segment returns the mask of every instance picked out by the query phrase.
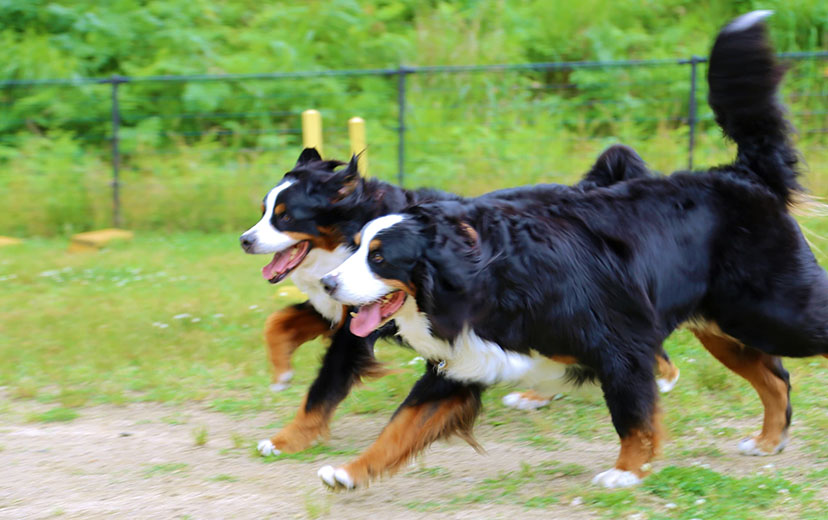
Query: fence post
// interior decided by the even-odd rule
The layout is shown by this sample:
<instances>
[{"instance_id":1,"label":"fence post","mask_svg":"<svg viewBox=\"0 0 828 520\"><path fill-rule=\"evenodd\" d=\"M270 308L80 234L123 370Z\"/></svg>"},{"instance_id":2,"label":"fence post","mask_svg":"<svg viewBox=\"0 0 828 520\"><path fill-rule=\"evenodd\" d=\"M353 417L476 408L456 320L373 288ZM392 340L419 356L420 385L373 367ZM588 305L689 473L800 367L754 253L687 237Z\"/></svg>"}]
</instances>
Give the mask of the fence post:
<instances>
[{"instance_id":1,"label":"fence post","mask_svg":"<svg viewBox=\"0 0 828 520\"><path fill-rule=\"evenodd\" d=\"M356 116L348 119L348 127L350 147L352 155L358 155L358 170L364 177L367 173L368 165L366 136L365 127L365 121L360 117Z\"/></svg>"},{"instance_id":2,"label":"fence post","mask_svg":"<svg viewBox=\"0 0 828 520\"><path fill-rule=\"evenodd\" d=\"M107 82L111 84L111 102L112 136L111 148L112 160L112 179L111 183L112 187L113 213L112 219L114 228L120 228L122 224L120 198L120 184L119 177L120 161L119 138L120 117L119 100L119 84L126 82L125 78L114 74Z\"/></svg>"},{"instance_id":3,"label":"fence post","mask_svg":"<svg viewBox=\"0 0 828 520\"><path fill-rule=\"evenodd\" d=\"M688 117L689 131L688 162L688 169L693 170L693 160L695 141L695 129L697 121L696 91L697 89L697 66L702 60L697 56L693 55L689 61L691 68L690 82L689 113Z\"/></svg>"},{"instance_id":4,"label":"fence post","mask_svg":"<svg viewBox=\"0 0 828 520\"><path fill-rule=\"evenodd\" d=\"M323 144L322 121L320 112L314 109L309 109L302 112L301 116L303 143L303 148L315 148L321 156L323 153Z\"/></svg>"},{"instance_id":5,"label":"fence post","mask_svg":"<svg viewBox=\"0 0 828 520\"><path fill-rule=\"evenodd\" d=\"M405 122L406 90L406 77L412 70L401 65L396 72L398 81L398 182L399 186L403 186L404 182L405 146L405 133L406 129Z\"/></svg>"}]
</instances>

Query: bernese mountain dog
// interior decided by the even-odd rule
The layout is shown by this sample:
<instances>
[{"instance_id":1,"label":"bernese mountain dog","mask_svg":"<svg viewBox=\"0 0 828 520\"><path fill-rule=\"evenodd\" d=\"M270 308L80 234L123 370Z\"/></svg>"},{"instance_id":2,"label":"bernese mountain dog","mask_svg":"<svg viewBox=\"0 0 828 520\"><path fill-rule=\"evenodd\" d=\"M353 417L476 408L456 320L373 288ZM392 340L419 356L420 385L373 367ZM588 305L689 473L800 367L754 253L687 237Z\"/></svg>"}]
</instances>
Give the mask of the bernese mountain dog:
<instances>
[{"instance_id":1,"label":"bernese mountain dog","mask_svg":"<svg viewBox=\"0 0 828 520\"><path fill-rule=\"evenodd\" d=\"M304 149L294 168L264 197L261 220L241 236L241 245L248 254L273 254L272 260L261 270L264 278L275 284L288 277L309 297L308 301L285 308L270 315L265 325L265 336L274 377L272 389L282 389L292 377L290 357L300 345L318 336L329 336L332 341L322 361L322 365L293 421L270 438L259 442L258 449L263 456L301 451L328 431L330 420L337 406L348 394L353 385L362 378L376 377L385 373L373 357L373 345L378 337L395 337L395 329L392 324L362 338L350 332L350 317L343 306L325 292L318 279L341 262L351 253L350 239L364 224L374 218L399 211L412 204L438 200L457 200L456 195L433 190L406 190L376 179L365 179L359 175L355 158L348 164L322 159L315 149ZM606 149L575 189L584 191L650 175L643 161L631 148L618 145ZM659 368L658 385L664 391L670 390L680 373L663 351L656 357ZM534 407L546 400L545 396L528 393L515 393L507 397L516 408ZM523 195L504 190L488 196L506 198Z\"/></svg>"},{"instance_id":2,"label":"bernese mountain dog","mask_svg":"<svg viewBox=\"0 0 828 520\"><path fill-rule=\"evenodd\" d=\"M473 444L472 427L479 410L482 390L504 380L545 389L562 384L595 383L600 385L621 445L615 466L596 475L592 482L609 488L636 485L647 475L663 439L654 373L654 358L669 333L686 323L711 354L754 386L763 402L765 417L761 433L740 442L739 451L753 455L775 454L784 448L791 417L789 377L777 356L803 357L828 354L828 276L817 262L789 208L803 190L798 182L797 155L777 92L785 70L776 61L763 21L769 11L756 11L736 19L720 31L711 51L708 74L709 102L724 133L739 149L732 164L707 170L640 179L588 191L559 186L538 186L513 190L513 197L488 197L429 202L370 221L355 240L357 252L321 280L329 294L342 303L360 308L350 324L352 333L363 337L393 319L403 340L428 360L427 369L373 445L355 460L339 468L324 466L318 476L332 488L355 488L393 470L435 440L455 433Z\"/></svg>"}]
</instances>

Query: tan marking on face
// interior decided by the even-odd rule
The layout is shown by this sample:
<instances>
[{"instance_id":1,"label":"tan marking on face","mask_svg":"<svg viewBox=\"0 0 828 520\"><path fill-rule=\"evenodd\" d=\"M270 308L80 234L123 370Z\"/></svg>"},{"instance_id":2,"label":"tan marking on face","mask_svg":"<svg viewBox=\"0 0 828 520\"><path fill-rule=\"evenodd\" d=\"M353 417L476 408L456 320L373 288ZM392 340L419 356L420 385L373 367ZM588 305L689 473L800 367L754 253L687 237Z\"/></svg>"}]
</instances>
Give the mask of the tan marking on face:
<instances>
[{"instance_id":1,"label":"tan marking on face","mask_svg":"<svg viewBox=\"0 0 828 520\"><path fill-rule=\"evenodd\" d=\"M282 214L286 211L286 207L285 203L280 203L274 207L274 215L278 216Z\"/></svg>"},{"instance_id":2,"label":"tan marking on face","mask_svg":"<svg viewBox=\"0 0 828 520\"><path fill-rule=\"evenodd\" d=\"M313 247L323 249L329 251L334 251L340 245L344 243L343 237L336 229L329 227L317 227L319 235L312 235L305 233L294 231L281 231L286 235L297 241L309 241Z\"/></svg>"},{"instance_id":3,"label":"tan marking on face","mask_svg":"<svg viewBox=\"0 0 828 520\"><path fill-rule=\"evenodd\" d=\"M359 247L361 240L361 232L360 234L359 232L354 235L353 240L357 248Z\"/></svg>"},{"instance_id":4,"label":"tan marking on face","mask_svg":"<svg viewBox=\"0 0 828 520\"><path fill-rule=\"evenodd\" d=\"M381 245L382 243L380 239L373 239L369 244L369 252L373 252L377 250Z\"/></svg>"},{"instance_id":5,"label":"tan marking on face","mask_svg":"<svg viewBox=\"0 0 828 520\"><path fill-rule=\"evenodd\" d=\"M410 296L415 297L416 295L416 287L412 284L406 284L399 280L392 279L380 278L384 283L396 289L404 292Z\"/></svg>"}]
</instances>

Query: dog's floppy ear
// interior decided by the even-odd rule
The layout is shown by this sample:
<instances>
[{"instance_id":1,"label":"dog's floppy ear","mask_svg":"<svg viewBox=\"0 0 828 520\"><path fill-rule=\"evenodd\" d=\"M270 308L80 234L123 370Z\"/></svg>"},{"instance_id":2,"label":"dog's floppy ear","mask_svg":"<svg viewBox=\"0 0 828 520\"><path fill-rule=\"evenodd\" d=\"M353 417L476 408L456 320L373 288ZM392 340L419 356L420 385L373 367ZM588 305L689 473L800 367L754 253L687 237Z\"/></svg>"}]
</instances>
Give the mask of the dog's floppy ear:
<instances>
[{"instance_id":1,"label":"dog's floppy ear","mask_svg":"<svg viewBox=\"0 0 828 520\"><path fill-rule=\"evenodd\" d=\"M297 168L305 165L309 163L322 160L321 156L318 151L314 148L304 148L299 157L295 166Z\"/></svg>"},{"instance_id":2,"label":"dog's floppy ear","mask_svg":"<svg viewBox=\"0 0 828 520\"><path fill-rule=\"evenodd\" d=\"M335 202L340 201L353 193L358 186L361 179L359 174L358 165L358 155L352 155L348 164L343 168L335 172L328 182L333 184L337 187L336 192L330 201Z\"/></svg>"}]
</instances>

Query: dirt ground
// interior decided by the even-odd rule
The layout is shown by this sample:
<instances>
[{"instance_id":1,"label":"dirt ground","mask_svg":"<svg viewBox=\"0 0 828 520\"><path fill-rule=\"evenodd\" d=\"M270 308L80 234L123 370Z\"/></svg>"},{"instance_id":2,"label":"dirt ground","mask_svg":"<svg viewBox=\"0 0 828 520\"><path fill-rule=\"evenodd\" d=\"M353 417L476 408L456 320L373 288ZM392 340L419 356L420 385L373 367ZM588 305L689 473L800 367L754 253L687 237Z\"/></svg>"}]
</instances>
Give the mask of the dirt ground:
<instances>
[{"instance_id":1,"label":"dirt ground","mask_svg":"<svg viewBox=\"0 0 828 520\"><path fill-rule=\"evenodd\" d=\"M482 456L461 442L437 443L412 467L369 488L348 493L332 493L323 488L315 473L323 464L342 464L349 456L323 456L311 461L282 460L265 464L252 455L251 445L272 433L272 415L264 414L239 418L193 406L177 407L149 404L81 409L81 417L67 423L27 423L25 413L38 405L14 402L12 411L0 415L0 518L175 518L214 519L280 518L395 519L442 518L506 519L561 518L585 519L597 517L595 513L572 501L556 504L548 509L528 509L517 505L472 503L452 512L419 512L409 504L443 496L466 496L481 480L496 478L501 472L519 469L522 462L537 464L547 460L576 463L590 469L588 474L567 478L588 487L589 478L614 460L616 446L568 438L566 450L548 451L504 439L503 431L482 427L476 433L488 452ZM350 416L337 420L329 445L364 448L384 425L381 419ZM794 442L775 460L739 457L739 472L750 473L769 463L793 466L802 455ZM416 469L437 466L448 469L448 474L430 478ZM207 443L197 447L195 432L206 427ZM711 466L732 465L730 456L711 460Z\"/></svg>"}]
</instances>

